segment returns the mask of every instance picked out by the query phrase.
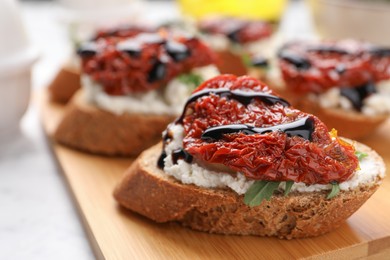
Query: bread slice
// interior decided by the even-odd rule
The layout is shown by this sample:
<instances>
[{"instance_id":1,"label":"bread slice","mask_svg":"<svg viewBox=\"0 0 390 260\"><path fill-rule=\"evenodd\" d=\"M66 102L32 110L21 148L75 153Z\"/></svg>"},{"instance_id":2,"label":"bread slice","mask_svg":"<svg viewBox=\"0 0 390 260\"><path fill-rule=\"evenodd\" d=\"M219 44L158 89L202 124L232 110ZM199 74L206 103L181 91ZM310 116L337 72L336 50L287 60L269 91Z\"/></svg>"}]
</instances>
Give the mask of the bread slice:
<instances>
[{"instance_id":1,"label":"bread slice","mask_svg":"<svg viewBox=\"0 0 390 260\"><path fill-rule=\"evenodd\" d=\"M80 81L80 73L78 69L73 67L70 65L64 65L57 74L49 86L49 91L51 100L55 102L62 103L67 103L71 98L77 90L81 88Z\"/></svg>"},{"instance_id":2,"label":"bread slice","mask_svg":"<svg viewBox=\"0 0 390 260\"><path fill-rule=\"evenodd\" d=\"M174 116L145 114L131 114L127 113L118 115L102 110L95 106L85 102L82 89L80 89L71 100L67 107L63 118L56 130L54 134L54 139L58 142L67 146L84 151L90 152L95 154L129 156L138 155L140 152L161 140L161 136L167 125L174 120Z\"/></svg>"},{"instance_id":3,"label":"bread slice","mask_svg":"<svg viewBox=\"0 0 390 260\"><path fill-rule=\"evenodd\" d=\"M217 65L218 69L221 73L222 74L233 74L239 76L246 75L247 73L247 69L240 55L235 53L228 49L225 50L217 51L216 52L218 59L216 66Z\"/></svg>"},{"instance_id":4,"label":"bread slice","mask_svg":"<svg viewBox=\"0 0 390 260\"><path fill-rule=\"evenodd\" d=\"M239 195L229 189L210 189L184 184L169 176L157 167L157 161L161 151L161 143L143 152L125 173L121 181L115 189L114 194L115 199L123 206L157 222L168 222L173 221L178 222L193 229L213 233L225 234L271 236L289 239L317 236L325 233L339 226L352 214L373 194L380 184L379 176L376 182L351 191L341 191L338 196L328 200L326 196L329 191L305 193L292 192L286 197L282 194L275 194L270 201L263 201L259 206L251 208L243 203L243 195ZM383 161L373 150L361 144L357 144L357 149L368 154L376 160Z\"/></svg>"}]
</instances>

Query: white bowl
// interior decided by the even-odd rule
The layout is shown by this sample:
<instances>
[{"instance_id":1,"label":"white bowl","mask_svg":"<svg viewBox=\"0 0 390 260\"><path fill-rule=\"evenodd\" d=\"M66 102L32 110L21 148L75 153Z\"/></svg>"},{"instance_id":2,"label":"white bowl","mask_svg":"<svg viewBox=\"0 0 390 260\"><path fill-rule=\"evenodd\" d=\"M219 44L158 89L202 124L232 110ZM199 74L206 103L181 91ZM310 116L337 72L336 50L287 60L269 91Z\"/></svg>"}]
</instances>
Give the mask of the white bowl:
<instances>
[{"instance_id":1,"label":"white bowl","mask_svg":"<svg viewBox=\"0 0 390 260\"><path fill-rule=\"evenodd\" d=\"M30 94L31 76L31 69L33 64L37 58L37 51L32 48L27 38L23 25L20 13L16 1L12 0L0 0L0 39L2 39L0 42L0 139L6 138L18 129L20 120L28 106Z\"/></svg>"},{"instance_id":2,"label":"white bowl","mask_svg":"<svg viewBox=\"0 0 390 260\"><path fill-rule=\"evenodd\" d=\"M0 3L0 61L8 58L28 48L29 44L24 28L18 6L16 1L12 0L1 0Z\"/></svg>"},{"instance_id":3,"label":"white bowl","mask_svg":"<svg viewBox=\"0 0 390 260\"><path fill-rule=\"evenodd\" d=\"M37 52L31 48L5 61L0 61L0 112L0 139L8 136L18 129L20 120L28 107L30 95L31 77L31 68L37 57Z\"/></svg>"},{"instance_id":4,"label":"white bowl","mask_svg":"<svg viewBox=\"0 0 390 260\"><path fill-rule=\"evenodd\" d=\"M308 0L310 6L312 11L314 22L319 34L324 38L337 40L338 39L353 38L358 40L362 40L381 45L390 45L390 34L388 31L387 27L390 23L390 2L382 1L358 0Z\"/></svg>"}]
</instances>

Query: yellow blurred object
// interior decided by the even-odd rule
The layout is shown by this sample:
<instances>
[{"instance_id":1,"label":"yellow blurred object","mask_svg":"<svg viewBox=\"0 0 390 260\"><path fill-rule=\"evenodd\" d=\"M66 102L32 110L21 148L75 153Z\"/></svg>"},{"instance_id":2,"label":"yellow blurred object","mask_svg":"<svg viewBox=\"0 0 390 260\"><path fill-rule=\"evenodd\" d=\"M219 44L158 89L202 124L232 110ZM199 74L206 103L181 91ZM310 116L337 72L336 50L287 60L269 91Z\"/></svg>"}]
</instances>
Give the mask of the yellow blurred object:
<instances>
[{"instance_id":1,"label":"yellow blurred object","mask_svg":"<svg viewBox=\"0 0 390 260\"><path fill-rule=\"evenodd\" d=\"M198 19L208 15L224 15L249 18L252 19L262 19L272 21L278 21L283 13L287 0L178 0L182 13L186 15L191 16Z\"/></svg>"}]
</instances>

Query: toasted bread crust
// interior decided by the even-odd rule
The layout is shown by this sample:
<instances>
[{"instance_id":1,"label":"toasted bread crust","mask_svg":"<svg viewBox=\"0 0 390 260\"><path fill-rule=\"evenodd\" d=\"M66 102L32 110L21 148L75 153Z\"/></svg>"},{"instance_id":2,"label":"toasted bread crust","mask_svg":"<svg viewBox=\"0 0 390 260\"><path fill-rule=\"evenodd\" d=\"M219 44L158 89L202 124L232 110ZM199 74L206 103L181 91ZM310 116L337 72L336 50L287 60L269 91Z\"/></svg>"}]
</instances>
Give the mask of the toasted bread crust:
<instances>
[{"instance_id":1,"label":"toasted bread crust","mask_svg":"<svg viewBox=\"0 0 390 260\"><path fill-rule=\"evenodd\" d=\"M140 152L158 142L161 138L162 133L168 124L174 120L174 116L135 114L127 114L117 115L100 109L95 106L86 103L83 98L83 93L80 89L72 99L68 106L61 122L54 133L54 139L60 143L79 150L90 152L95 154L110 155L131 156L139 154Z\"/></svg>"},{"instance_id":2,"label":"toasted bread crust","mask_svg":"<svg viewBox=\"0 0 390 260\"><path fill-rule=\"evenodd\" d=\"M167 175L155 165L161 152L161 143L142 153L126 172L114 192L115 199L123 206L157 222L166 222L173 221L178 222L193 229L212 233L244 235L274 236L287 239L317 236L325 233L339 226L365 202L375 191L379 186L380 180L369 186L362 186L358 189L351 191L341 191L339 195L330 200L326 200L327 192L318 192L304 193L292 192L286 198L281 194L275 194L270 201L263 201L259 206L251 208L243 203L243 195L239 195L229 189L211 189L201 188L194 185L186 185ZM358 150L370 153L377 160L382 160L376 153L369 148L359 144Z\"/></svg>"},{"instance_id":3,"label":"toasted bread crust","mask_svg":"<svg viewBox=\"0 0 390 260\"><path fill-rule=\"evenodd\" d=\"M245 75L247 74L247 70L246 66L243 61L241 56L238 54L234 53L228 49L225 50L217 51L216 52L218 58L217 67L221 74L233 74L239 76Z\"/></svg>"},{"instance_id":4,"label":"toasted bread crust","mask_svg":"<svg viewBox=\"0 0 390 260\"><path fill-rule=\"evenodd\" d=\"M51 100L55 102L62 103L67 103L72 97L77 90L81 88L80 79L80 74L78 70L74 68L69 65L64 65L60 70L55 77L49 86L49 91Z\"/></svg>"}]
</instances>

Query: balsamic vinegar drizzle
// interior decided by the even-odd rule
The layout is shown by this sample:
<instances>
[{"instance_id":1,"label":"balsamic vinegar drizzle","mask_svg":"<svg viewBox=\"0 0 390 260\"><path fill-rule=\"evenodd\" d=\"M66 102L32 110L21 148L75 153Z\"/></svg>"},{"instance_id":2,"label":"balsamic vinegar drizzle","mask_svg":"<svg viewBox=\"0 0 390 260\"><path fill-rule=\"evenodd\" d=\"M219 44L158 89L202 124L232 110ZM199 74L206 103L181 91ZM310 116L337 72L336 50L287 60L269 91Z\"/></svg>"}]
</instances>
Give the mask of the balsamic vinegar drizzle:
<instances>
[{"instance_id":1,"label":"balsamic vinegar drizzle","mask_svg":"<svg viewBox=\"0 0 390 260\"><path fill-rule=\"evenodd\" d=\"M266 68L269 66L269 63L267 59L263 57L259 56L256 56L258 57L254 57L251 61L251 64L253 67Z\"/></svg>"},{"instance_id":2,"label":"balsamic vinegar drizzle","mask_svg":"<svg viewBox=\"0 0 390 260\"><path fill-rule=\"evenodd\" d=\"M328 46L325 45L321 46L309 47L307 50L309 51L321 53L325 54L326 53L331 53L343 55L347 55L351 53L341 48L334 46Z\"/></svg>"},{"instance_id":3,"label":"balsamic vinegar drizzle","mask_svg":"<svg viewBox=\"0 0 390 260\"><path fill-rule=\"evenodd\" d=\"M341 75L342 74L346 72L347 70L346 66L342 63L338 64L335 66L335 71L339 74Z\"/></svg>"},{"instance_id":4,"label":"balsamic vinegar drizzle","mask_svg":"<svg viewBox=\"0 0 390 260\"><path fill-rule=\"evenodd\" d=\"M78 48L77 53L79 56L84 58L94 56L98 51L97 45L93 42L87 42L83 44Z\"/></svg>"},{"instance_id":5,"label":"balsamic vinegar drizzle","mask_svg":"<svg viewBox=\"0 0 390 260\"><path fill-rule=\"evenodd\" d=\"M311 136L314 131L314 120L311 116L307 116L290 123L283 124L267 127L254 127L249 125L243 124L235 124L218 126L209 128L205 130L201 137L202 140L211 142L216 141L222 139L224 134L241 133L247 135L258 134L262 134L275 131L281 131L285 133L289 136L298 136L310 141L313 141Z\"/></svg>"},{"instance_id":6,"label":"balsamic vinegar drizzle","mask_svg":"<svg viewBox=\"0 0 390 260\"><path fill-rule=\"evenodd\" d=\"M157 164L158 168L163 169L165 165L165 162L164 161L167 156L166 152L163 150L165 149L163 149L161 154L159 158L158 159Z\"/></svg>"},{"instance_id":7,"label":"balsamic vinegar drizzle","mask_svg":"<svg viewBox=\"0 0 390 260\"><path fill-rule=\"evenodd\" d=\"M165 63L159 60L157 60L149 73L148 78L148 82L154 82L162 79L166 76L167 72L167 68Z\"/></svg>"},{"instance_id":8,"label":"balsamic vinegar drizzle","mask_svg":"<svg viewBox=\"0 0 390 260\"><path fill-rule=\"evenodd\" d=\"M390 48L378 47L373 47L368 51L373 55L381 57L385 57L390 56Z\"/></svg>"},{"instance_id":9,"label":"balsamic vinegar drizzle","mask_svg":"<svg viewBox=\"0 0 390 260\"><path fill-rule=\"evenodd\" d=\"M167 43L166 41L165 47L167 51L167 53L171 56L174 61L180 61L185 59L190 56L190 51L187 47L187 46L181 43L172 41L168 41Z\"/></svg>"},{"instance_id":10,"label":"balsamic vinegar drizzle","mask_svg":"<svg viewBox=\"0 0 390 260\"><path fill-rule=\"evenodd\" d=\"M296 67L298 69L302 70L306 70L310 68L311 67L311 63L306 59L303 57L290 53L286 51L282 51L279 53L279 57L284 60L290 63Z\"/></svg>"},{"instance_id":11,"label":"balsamic vinegar drizzle","mask_svg":"<svg viewBox=\"0 0 390 260\"><path fill-rule=\"evenodd\" d=\"M242 28L237 28L229 32L226 36L229 40L235 43L239 43L240 42L239 35L240 32Z\"/></svg>"},{"instance_id":12,"label":"balsamic vinegar drizzle","mask_svg":"<svg viewBox=\"0 0 390 260\"><path fill-rule=\"evenodd\" d=\"M178 149L172 152L172 160L174 164L177 164L177 162L179 159L183 159L185 162L190 163L192 162L193 158L193 156L191 155L182 148L180 149Z\"/></svg>"},{"instance_id":13,"label":"balsamic vinegar drizzle","mask_svg":"<svg viewBox=\"0 0 390 260\"><path fill-rule=\"evenodd\" d=\"M368 83L358 87L350 88L341 88L340 90L340 94L350 100L353 106L356 110L361 111L361 110L363 106L363 100L370 95L374 93L376 93L376 88L373 82L368 82Z\"/></svg>"},{"instance_id":14,"label":"balsamic vinegar drizzle","mask_svg":"<svg viewBox=\"0 0 390 260\"><path fill-rule=\"evenodd\" d=\"M171 141L173 137L171 132L169 130L168 131L169 127L168 125L168 129L166 129L163 133L162 140L163 138L163 147L162 152L159 158L158 159L157 164L158 168L163 169L165 164L164 161L167 156L166 152L165 151L165 146L167 142Z\"/></svg>"},{"instance_id":15,"label":"balsamic vinegar drizzle","mask_svg":"<svg viewBox=\"0 0 390 260\"><path fill-rule=\"evenodd\" d=\"M124 42L120 42L116 47L118 51L124 52L128 54L133 57L138 57L141 55L142 51L142 44L138 43L140 42L130 41L126 41Z\"/></svg>"},{"instance_id":16,"label":"balsamic vinegar drizzle","mask_svg":"<svg viewBox=\"0 0 390 260\"><path fill-rule=\"evenodd\" d=\"M157 162L157 166L161 169L163 169L165 165L164 161L167 156L166 152L165 151L165 144L173 139L172 133L170 131L166 130L163 133L163 138L162 136L163 142L163 149L161 154ZM181 159L188 163L191 163L194 157L184 150L184 148L179 148L181 149L174 150L172 153L172 162L177 165L177 161Z\"/></svg>"},{"instance_id":17,"label":"balsamic vinegar drizzle","mask_svg":"<svg viewBox=\"0 0 390 260\"><path fill-rule=\"evenodd\" d=\"M258 98L263 102L267 104L272 105L279 103L285 106L291 106L288 102L282 98L270 94L258 92L250 92L239 90L232 90L225 88L219 89L205 89L201 91L197 92L190 96L185 105L183 111L182 115L176 120L176 123L181 123L184 118L187 108L189 104L204 96L210 95L211 93L217 95L231 99L234 99L247 106L254 98Z\"/></svg>"}]
</instances>

